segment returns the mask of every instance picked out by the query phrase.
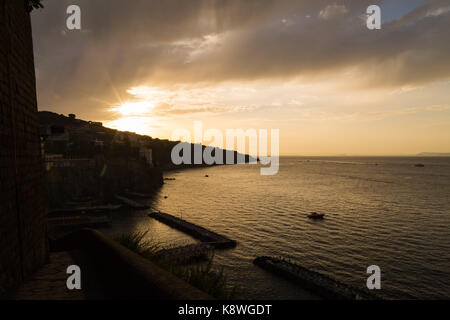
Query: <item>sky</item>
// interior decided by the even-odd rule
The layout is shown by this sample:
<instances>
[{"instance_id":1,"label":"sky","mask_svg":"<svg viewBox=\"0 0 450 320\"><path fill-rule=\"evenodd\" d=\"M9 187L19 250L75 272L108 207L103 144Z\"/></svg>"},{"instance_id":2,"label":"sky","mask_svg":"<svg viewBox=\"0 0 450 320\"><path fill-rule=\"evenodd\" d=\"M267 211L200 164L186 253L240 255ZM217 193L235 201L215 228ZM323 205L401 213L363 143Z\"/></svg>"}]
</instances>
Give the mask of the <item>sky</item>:
<instances>
[{"instance_id":1,"label":"sky","mask_svg":"<svg viewBox=\"0 0 450 320\"><path fill-rule=\"evenodd\" d=\"M166 139L178 128L193 130L194 121L201 120L205 129L280 129L280 151L283 155L408 155L424 152L450 152L450 2L446 0L335 0L131 0L43 0L44 9L33 11L32 18L39 109L65 114L74 113L81 119L103 122L105 126ZM381 7L382 25L381 30L368 30L366 8L375 4ZM81 8L81 30L67 30L67 7L74 4Z\"/></svg>"}]
</instances>

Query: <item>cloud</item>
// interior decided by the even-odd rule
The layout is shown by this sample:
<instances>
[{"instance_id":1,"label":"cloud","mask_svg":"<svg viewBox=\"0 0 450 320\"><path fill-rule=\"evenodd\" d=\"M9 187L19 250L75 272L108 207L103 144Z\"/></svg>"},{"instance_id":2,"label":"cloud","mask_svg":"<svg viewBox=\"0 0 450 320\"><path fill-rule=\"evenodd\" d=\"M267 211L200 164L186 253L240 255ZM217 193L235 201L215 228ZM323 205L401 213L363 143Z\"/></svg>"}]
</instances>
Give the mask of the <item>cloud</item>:
<instances>
[{"instance_id":1,"label":"cloud","mask_svg":"<svg viewBox=\"0 0 450 320\"><path fill-rule=\"evenodd\" d=\"M166 104L160 104L153 110L152 114L159 116L164 116L183 115L187 115L199 113L220 113L224 112L224 110L220 108L209 106L203 106L183 108L178 108L174 106Z\"/></svg>"},{"instance_id":2,"label":"cloud","mask_svg":"<svg viewBox=\"0 0 450 320\"><path fill-rule=\"evenodd\" d=\"M319 14L319 18L326 20L332 19L336 17L341 15L345 15L349 11L346 7L345 5L339 5L335 3L335 4L330 5L326 6L323 10L321 10Z\"/></svg>"},{"instance_id":3,"label":"cloud","mask_svg":"<svg viewBox=\"0 0 450 320\"><path fill-rule=\"evenodd\" d=\"M358 112L353 114L347 115L347 118L358 120L383 120L387 118L395 117L399 116L410 115L428 112L439 112L446 111L450 110L450 106L446 105L435 105L431 106L426 106L406 108L393 110L372 111L362 112Z\"/></svg>"},{"instance_id":4,"label":"cloud","mask_svg":"<svg viewBox=\"0 0 450 320\"><path fill-rule=\"evenodd\" d=\"M437 16L441 15L446 14L449 12L450 12L450 6L446 6L448 7L440 7L436 9L432 10L427 13L427 16Z\"/></svg>"},{"instance_id":5,"label":"cloud","mask_svg":"<svg viewBox=\"0 0 450 320\"><path fill-rule=\"evenodd\" d=\"M166 104L160 104L153 109L151 113L152 116L158 116L162 117L169 116L183 116L202 113L216 114L233 113L245 112L252 111L258 108L254 106L243 106L227 107L211 106L205 105L185 107L177 107L172 105Z\"/></svg>"},{"instance_id":6,"label":"cloud","mask_svg":"<svg viewBox=\"0 0 450 320\"><path fill-rule=\"evenodd\" d=\"M191 0L155 0L127 2L116 0L76 0L82 11L83 32L65 30L65 9L74 1L64 0L46 0L44 9L33 12L34 41L40 108L47 108L64 101L64 113L75 109L92 114L103 112L98 103L101 99L104 108L127 98L127 89L143 85L169 87L176 85L199 86L230 82L295 80L308 82L318 79L336 78L340 75L351 73L353 80L347 84L369 87L397 87L421 85L450 78L450 38L447 33L450 28L450 14L447 1L431 0L394 22L385 24L380 31L369 31L360 17L373 0L352 1L282 0ZM62 97L58 102L56 96Z\"/></svg>"}]
</instances>

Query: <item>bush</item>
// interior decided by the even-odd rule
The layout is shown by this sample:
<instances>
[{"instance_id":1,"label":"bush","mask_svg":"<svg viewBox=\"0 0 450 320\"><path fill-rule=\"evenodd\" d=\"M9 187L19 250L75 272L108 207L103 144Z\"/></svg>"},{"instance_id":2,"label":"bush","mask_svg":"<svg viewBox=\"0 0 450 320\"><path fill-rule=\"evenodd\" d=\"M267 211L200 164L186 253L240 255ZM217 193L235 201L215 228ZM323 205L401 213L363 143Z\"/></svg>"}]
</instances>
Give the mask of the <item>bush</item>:
<instances>
[{"instance_id":1,"label":"bush","mask_svg":"<svg viewBox=\"0 0 450 320\"><path fill-rule=\"evenodd\" d=\"M118 242L125 247L134 252L148 259L152 259L156 252L160 249L158 244L151 240L144 240L149 232L147 231L143 232L136 232L128 234L123 234L114 238Z\"/></svg>"},{"instance_id":2,"label":"bush","mask_svg":"<svg viewBox=\"0 0 450 320\"><path fill-rule=\"evenodd\" d=\"M205 263L197 264L189 266L178 264L172 261L162 260L155 259L156 254L161 247L152 240L144 240L149 232L136 232L129 234L122 234L114 239L130 250L150 260L164 269L167 270L176 276L182 279L191 285L203 291L213 297L220 300L228 300L237 298L237 289L234 287L230 289L227 286L227 280L222 268L219 272L213 268L213 256Z\"/></svg>"}]
</instances>

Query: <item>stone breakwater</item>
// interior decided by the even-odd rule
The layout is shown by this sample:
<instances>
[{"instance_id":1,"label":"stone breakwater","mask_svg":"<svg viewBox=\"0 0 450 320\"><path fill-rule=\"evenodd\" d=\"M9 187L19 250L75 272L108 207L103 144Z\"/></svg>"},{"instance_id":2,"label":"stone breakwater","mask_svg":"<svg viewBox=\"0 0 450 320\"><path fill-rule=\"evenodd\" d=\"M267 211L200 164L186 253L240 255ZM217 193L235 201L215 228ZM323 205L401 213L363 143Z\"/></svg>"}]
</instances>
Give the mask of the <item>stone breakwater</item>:
<instances>
[{"instance_id":1,"label":"stone breakwater","mask_svg":"<svg viewBox=\"0 0 450 320\"><path fill-rule=\"evenodd\" d=\"M266 270L295 282L314 293L325 299L336 300L375 300L379 298L372 293L357 289L339 282L338 281L317 272L311 271L305 268L290 262L281 259L269 257L259 257L254 260L254 264Z\"/></svg>"},{"instance_id":2,"label":"stone breakwater","mask_svg":"<svg viewBox=\"0 0 450 320\"><path fill-rule=\"evenodd\" d=\"M187 264L198 261L206 261L212 256L214 247L205 243L199 243L185 246L168 249L163 249L157 252L154 257L155 259L169 261L173 261L178 263Z\"/></svg>"},{"instance_id":3,"label":"stone breakwater","mask_svg":"<svg viewBox=\"0 0 450 320\"><path fill-rule=\"evenodd\" d=\"M208 230L202 227L173 216L169 214L160 212L152 212L149 216L159 221L172 227L188 234L216 248L233 248L237 246L237 242L226 237L218 234L214 232Z\"/></svg>"}]
</instances>

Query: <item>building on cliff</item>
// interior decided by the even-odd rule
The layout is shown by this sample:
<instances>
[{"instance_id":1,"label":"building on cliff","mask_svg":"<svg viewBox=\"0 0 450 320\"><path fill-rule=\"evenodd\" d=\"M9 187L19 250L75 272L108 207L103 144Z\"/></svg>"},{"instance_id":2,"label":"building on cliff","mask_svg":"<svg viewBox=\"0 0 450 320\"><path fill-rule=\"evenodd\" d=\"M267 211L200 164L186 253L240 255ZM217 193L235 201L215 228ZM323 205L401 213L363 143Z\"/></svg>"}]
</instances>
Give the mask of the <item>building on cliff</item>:
<instances>
[{"instance_id":1,"label":"building on cliff","mask_svg":"<svg viewBox=\"0 0 450 320\"><path fill-rule=\"evenodd\" d=\"M147 136L142 136L129 132L122 132L104 127L100 123L78 119L50 112L39 112L45 167L45 188L47 196L47 204L50 209L63 207L80 199L92 198L97 202L107 202L114 201L116 194L121 194L127 190L149 194L154 191L163 184L162 167L155 168L153 160L155 154L151 146L153 139ZM170 149L160 150L158 154L170 154Z\"/></svg>"},{"instance_id":2,"label":"building on cliff","mask_svg":"<svg viewBox=\"0 0 450 320\"><path fill-rule=\"evenodd\" d=\"M4 296L11 290L19 285L36 270L48 260L48 251L46 243L46 211L44 206L43 183L43 170L40 145L36 90L31 24L28 7L29 1L9 0L0 0L0 163L0 296Z\"/></svg>"}]
</instances>

